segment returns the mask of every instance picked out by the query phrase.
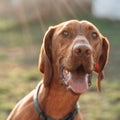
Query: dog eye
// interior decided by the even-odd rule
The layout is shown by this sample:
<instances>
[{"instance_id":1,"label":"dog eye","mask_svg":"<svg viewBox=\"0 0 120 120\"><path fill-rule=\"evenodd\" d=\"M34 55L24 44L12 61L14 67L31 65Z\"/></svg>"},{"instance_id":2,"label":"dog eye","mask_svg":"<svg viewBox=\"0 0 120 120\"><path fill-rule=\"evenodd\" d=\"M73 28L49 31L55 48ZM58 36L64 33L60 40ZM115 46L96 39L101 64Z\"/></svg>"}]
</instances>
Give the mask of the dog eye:
<instances>
[{"instance_id":1,"label":"dog eye","mask_svg":"<svg viewBox=\"0 0 120 120\"><path fill-rule=\"evenodd\" d=\"M98 38L98 34L96 32L92 32L91 35L93 39L97 39Z\"/></svg>"},{"instance_id":2,"label":"dog eye","mask_svg":"<svg viewBox=\"0 0 120 120\"><path fill-rule=\"evenodd\" d=\"M62 35L64 35L66 37L70 35L70 33L66 30L65 29L62 33Z\"/></svg>"}]
</instances>

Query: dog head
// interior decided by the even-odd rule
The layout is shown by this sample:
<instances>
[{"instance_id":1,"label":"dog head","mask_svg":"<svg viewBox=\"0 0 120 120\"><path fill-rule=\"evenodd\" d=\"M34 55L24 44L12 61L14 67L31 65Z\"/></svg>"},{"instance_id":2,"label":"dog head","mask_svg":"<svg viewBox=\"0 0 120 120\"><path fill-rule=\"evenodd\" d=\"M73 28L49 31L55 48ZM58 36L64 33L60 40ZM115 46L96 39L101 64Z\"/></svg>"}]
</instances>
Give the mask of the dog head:
<instances>
[{"instance_id":1,"label":"dog head","mask_svg":"<svg viewBox=\"0 0 120 120\"><path fill-rule=\"evenodd\" d=\"M43 73L44 79L44 85L48 87L51 82L51 80L55 74L59 79L61 81L65 84L65 86L71 90L75 93L80 94L84 93L89 87L91 83L91 78L93 71L97 73L98 75L97 83L97 87L99 91L101 90L100 86L100 82L103 78L103 72L108 60L109 52L109 42L106 37L103 36L95 26L91 23L87 21L83 21L71 20L49 28L44 37L39 59L39 63L38 67L41 72Z\"/></svg>"}]
</instances>

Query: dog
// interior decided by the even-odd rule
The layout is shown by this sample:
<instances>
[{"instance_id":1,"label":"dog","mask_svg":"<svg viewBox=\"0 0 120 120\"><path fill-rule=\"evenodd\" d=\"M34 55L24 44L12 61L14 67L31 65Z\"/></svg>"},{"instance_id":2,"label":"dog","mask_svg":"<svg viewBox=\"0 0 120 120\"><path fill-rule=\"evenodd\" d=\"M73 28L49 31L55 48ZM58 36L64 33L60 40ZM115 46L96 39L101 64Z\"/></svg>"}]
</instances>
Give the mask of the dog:
<instances>
[{"instance_id":1,"label":"dog","mask_svg":"<svg viewBox=\"0 0 120 120\"><path fill-rule=\"evenodd\" d=\"M75 20L71 20L59 24L55 26L51 26L47 31L44 36L39 58L39 62L38 67L41 73L43 73L43 77L41 81L38 85L36 89L35 89L18 103L12 111L9 116L7 120L83 120L82 115L78 109L77 102L80 95L85 93L91 85L91 81L93 72L96 72L98 76L97 79L97 87L98 91L101 91L100 83L104 76L103 72L106 65L108 61L109 53L109 49L110 47L108 39L101 34L97 27L88 21L83 20L81 21Z\"/></svg>"}]
</instances>

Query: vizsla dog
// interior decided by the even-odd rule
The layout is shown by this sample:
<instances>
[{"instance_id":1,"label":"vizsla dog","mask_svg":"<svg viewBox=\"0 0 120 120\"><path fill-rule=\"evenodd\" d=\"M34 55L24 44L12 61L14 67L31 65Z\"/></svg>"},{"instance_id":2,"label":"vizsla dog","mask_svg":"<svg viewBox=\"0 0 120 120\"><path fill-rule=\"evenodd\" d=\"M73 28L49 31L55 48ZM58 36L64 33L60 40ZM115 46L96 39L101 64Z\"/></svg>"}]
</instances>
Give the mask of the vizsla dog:
<instances>
[{"instance_id":1,"label":"vizsla dog","mask_svg":"<svg viewBox=\"0 0 120 120\"><path fill-rule=\"evenodd\" d=\"M82 117L79 110L78 111L77 103L79 96L87 91L91 84L92 72L96 72L98 76L97 81L97 85L98 91L101 91L100 82L103 78L103 71L106 64L108 60L109 50L109 42L106 37L103 36L95 26L91 23L87 21L70 20L49 28L44 37L39 59L39 69L43 74L43 79L38 85L35 90L34 90L19 102L15 107L9 116L7 120L82 120Z\"/></svg>"}]
</instances>

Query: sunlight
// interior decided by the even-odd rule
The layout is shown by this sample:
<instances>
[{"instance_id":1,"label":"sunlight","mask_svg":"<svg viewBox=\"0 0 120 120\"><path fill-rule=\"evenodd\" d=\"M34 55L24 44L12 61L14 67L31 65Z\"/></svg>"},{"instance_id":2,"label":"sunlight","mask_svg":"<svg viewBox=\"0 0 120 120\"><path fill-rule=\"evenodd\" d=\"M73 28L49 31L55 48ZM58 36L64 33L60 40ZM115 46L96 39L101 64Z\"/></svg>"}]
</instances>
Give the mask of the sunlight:
<instances>
[{"instance_id":1,"label":"sunlight","mask_svg":"<svg viewBox=\"0 0 120 120\"><path fill-rule=\"evenodd\" d=\"M43 19L40 15L39 5L38 7L39 4L35 3L37 2L32 1L33 4L32 4L35 9L35 16L38 21L39 21L40 25L41 29L42 27L42 32L45 32L45 24Z\"/></svg>"},{"instance_id":2,"label":"sunlight","mask_svg":"<svg viewBox=\"0 0 120 120\"><path fill-rule=\"evenodd\" d=\"M77 18L76 14L75 13L71 8L71 6L67 3L69 2L64 0L63 3L64 1L64 5L68 11L69 14L70 12L70 14L73 18Z\"/></svg>"},{"instance_id":3,"label":"sunlight","mask_svg":"<svg viewBox=\"0 0 120 120\"><path fill-rule=\"evenodd\" d=\"M53 6L58 16L58 17L62 22L65 18L64 17L64 13L63 15L61 8L59 7L61 6L57 4L56 6L56 0L51 0L52 3L51 3Z\"/></svg>"},{"instance_id":4,"label":"sunlight","mask_svg":"<svg viewBox=\"0 0 120 120\"><path fill-rule=\"evenodd\" d=\"M18 7L19 11L19 16L21 24L24 29L23 28L24 37L28 37L26 39L28 40L31 45L32 43L32 41L33 39L31 35L30 30L28 23L29 20L28 19L26 15L25 9L24 8L24 4L23 6L21 2L19 9Z\"/></svg>"}]
</instances>

